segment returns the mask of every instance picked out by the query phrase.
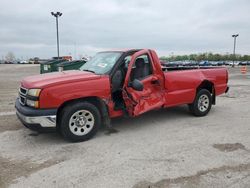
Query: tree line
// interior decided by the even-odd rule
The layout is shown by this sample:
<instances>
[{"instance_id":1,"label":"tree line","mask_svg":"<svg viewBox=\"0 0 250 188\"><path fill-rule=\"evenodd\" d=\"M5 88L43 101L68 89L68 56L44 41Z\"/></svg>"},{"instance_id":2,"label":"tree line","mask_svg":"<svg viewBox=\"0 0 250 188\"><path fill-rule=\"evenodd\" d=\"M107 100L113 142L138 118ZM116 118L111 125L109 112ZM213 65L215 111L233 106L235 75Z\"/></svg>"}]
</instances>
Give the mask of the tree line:
<instances>
[{"instance_id":1,"label":"tree line","mask_svg":"<svg viewBox=\"0 0 250 188\"><path fill-rule=\"evenodd\" d=\"M172 61L183 61L187 60L196 61L202 61L206 60L211 61L246 61L250 61L250 55L240 55L238 54L234 56L233 54L222 54L214 53L216 54L210 53L202 53L198 54L182 55L178 55L164 56L160 58L161 60Z\"/></svg>"}]
</instances>

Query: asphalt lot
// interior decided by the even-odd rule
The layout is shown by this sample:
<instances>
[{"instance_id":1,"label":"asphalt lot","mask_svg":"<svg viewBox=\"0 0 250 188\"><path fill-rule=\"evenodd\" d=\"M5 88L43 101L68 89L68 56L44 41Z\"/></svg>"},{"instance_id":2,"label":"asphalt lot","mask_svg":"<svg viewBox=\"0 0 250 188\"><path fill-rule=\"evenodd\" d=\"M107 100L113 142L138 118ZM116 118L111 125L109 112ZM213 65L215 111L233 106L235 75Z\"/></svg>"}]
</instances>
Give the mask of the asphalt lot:
<instances>
[{"instance_id":1,"label":"asphalt lot","mask_svg":"<svg viewBox=\"0 0 250 188\"><path fill-rule=\"evenodd\" d=\"M230 92L217 98L217 103L206 117L198 118L190 115L186 106L172 108L149 112L139 118L121 118L113 120L113 126L119 132L112 134L106 134L105 130L101 130L92 140L80 143L69 143L65 141L56 133L42 134L36 134L23 127L14 114L14 103L21 78L39 73L39 65L0 65L0 187L86 187L90 188L103 187L107 188L128 187L140 188L153 187L246 187L250 187L250 80L250 67L248 67L248 75L241 75L239 68L230 69Z\"/></svg>"}]
</instances>

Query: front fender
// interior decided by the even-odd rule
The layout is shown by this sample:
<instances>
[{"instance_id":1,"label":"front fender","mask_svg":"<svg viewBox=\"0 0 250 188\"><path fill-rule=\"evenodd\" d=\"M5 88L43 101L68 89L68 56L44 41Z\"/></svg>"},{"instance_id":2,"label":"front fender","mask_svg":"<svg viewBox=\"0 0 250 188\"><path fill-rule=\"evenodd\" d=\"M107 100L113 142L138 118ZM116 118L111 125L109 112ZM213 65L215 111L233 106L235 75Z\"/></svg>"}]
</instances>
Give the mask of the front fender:
<instances>
[{"instance_id":1,"label":"front fender","mask_svg":"<svg viewBox=\"0 0 250 188\"><path fill-rule=\"evenodd\" d=\"M50 87L43 89L41 93L39 98L40 102L40 108L57 108L67 101L73 100L75 99L93 96L98 97L102 99L109 99L111 95L110 86L110 81L108 76L104 76L100 79L94 80L81 81L72 83L61 84Z\"/></svg>"}]
</instances>

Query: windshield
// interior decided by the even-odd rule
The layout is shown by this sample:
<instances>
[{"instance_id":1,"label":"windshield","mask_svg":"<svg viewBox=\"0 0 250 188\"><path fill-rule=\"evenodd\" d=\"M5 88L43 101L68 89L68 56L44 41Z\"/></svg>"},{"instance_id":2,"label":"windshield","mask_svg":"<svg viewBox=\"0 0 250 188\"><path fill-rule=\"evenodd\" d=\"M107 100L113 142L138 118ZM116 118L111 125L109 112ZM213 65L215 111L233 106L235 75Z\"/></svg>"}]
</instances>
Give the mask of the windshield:
<instances>
[{"instance_id":1,"label":"windshield","mask_svg":"<svg viewBox=\"0 0 250 188\"><path fill-rule=\"evenodd\" d=\"M101 74L105 74L109 72L117 61L121 55L123 53L119 52L100 52L102 53L97 53L94 57L84 64L80 69L80 70L85 71L94 72L92 73Z\"/></svg>"}]
</instances>

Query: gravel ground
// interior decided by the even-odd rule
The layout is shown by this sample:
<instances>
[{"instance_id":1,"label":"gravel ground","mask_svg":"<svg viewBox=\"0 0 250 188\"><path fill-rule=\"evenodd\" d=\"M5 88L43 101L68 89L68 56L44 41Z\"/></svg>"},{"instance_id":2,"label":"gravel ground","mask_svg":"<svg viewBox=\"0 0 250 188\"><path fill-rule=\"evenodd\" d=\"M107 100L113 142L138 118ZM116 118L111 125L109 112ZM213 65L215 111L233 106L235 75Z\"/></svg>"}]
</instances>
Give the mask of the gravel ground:
<instances>
[{"instance_id":1,"label":"gravel ground","mask_svg":"<svg viewBox=\"0 0 250 188\"><path fill-rule=\"evenodd\" d=\"M112 188L123 187L144 188L153 187L157 188L174 187L250 187L250 181L250 102L250 75L241 75L239 68L230 69L230 92L217 98L217 103L206 117L198 118L189 114L186 106L172 108L149 112L137 118L121 118L113 120L113 125L117 132L113 134L106 134L105 130L101 130L92 140L80 143L69 143L65 141L56 133L42 134L37 134L23 127L14 114L14 103L21 78L30 75L39 73L39 65L0 65L0 177L0 187L86 187L90 188L103 187Z\"/></svg>"}]
</instances>

